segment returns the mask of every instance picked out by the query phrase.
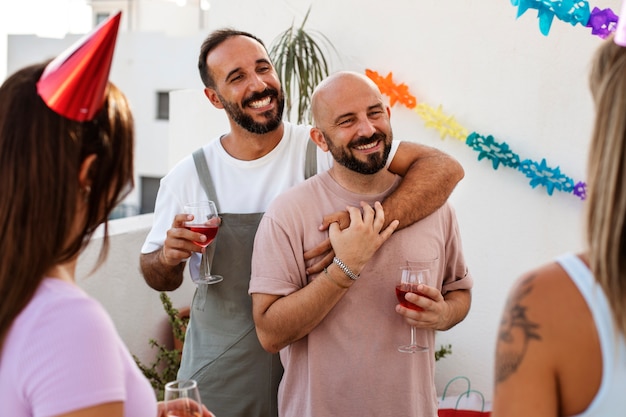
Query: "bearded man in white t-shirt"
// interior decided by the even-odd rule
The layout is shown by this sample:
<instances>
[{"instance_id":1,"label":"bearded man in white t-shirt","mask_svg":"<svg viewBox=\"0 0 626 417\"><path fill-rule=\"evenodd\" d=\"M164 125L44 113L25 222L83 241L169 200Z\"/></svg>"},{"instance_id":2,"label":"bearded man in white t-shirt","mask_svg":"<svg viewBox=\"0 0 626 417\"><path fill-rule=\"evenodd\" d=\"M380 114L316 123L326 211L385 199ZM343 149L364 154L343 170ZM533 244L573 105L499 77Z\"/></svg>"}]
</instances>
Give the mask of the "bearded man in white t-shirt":
<instances>
[{"instance_id":1,"label":"bearded man in white t-shirt","mask_svg":"<svg viewBox=\"0 0 626 417\"><path fill-rule=\"evenodd\" d=\"M311 175L329 169L332 159L309 144L309 127L282 122L284 98L280 82L263 43L250 33L226 29L213 32L202 45L198 65L206 96L215 107L225 110L231 130L208 143L197 153L182 160L161 182L155 205L154 224L141 250L141 268L147 283L157 291L172 291L180 286L187 259L192 277L197 274L202 249L193 242L207 239L201 234L185 229L184 203L209 199L216 202L222 221L216 240L208 247L215 250L211 263L211 272L223 276L223 281L213 285L199 284L193 299L190 322L186 335L179 377L197 379L203 401L217 416L276 417L276 392L283 370L278 355L267 353L260 345L255 330L248 291L253 241L261 217L274 198ZM408 142L393 142L388 169L405 177L397 191L382 202L390 219L396 218L405 226L426 216L443 204L464 172L456 161L435 149ZM313 274L329 264L332 257L329 242L321 242L307 257L325 253L308 271ZM341 218L344 225L350 222L344 208L332 218ZM324 219L320 216L315 222L322 225Z\"/></svg>"}]
</instances>

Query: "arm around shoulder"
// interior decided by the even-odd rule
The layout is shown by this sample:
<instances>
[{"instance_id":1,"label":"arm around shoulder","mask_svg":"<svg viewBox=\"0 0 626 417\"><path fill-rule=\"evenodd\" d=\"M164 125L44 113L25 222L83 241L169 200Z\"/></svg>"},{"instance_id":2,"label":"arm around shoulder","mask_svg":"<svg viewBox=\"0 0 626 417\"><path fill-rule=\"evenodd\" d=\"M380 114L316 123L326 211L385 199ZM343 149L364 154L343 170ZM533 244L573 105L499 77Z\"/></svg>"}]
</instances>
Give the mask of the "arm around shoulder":
<instances>
[{"instance_id":1,"label":"arm around shoulder","mask_svg":"<svg viewBox=\"0 0 626 417\"><path fill-rule=\"evenodd\" d=\"M452 157L434 148L412 142L402 141L389 167L389 171L404 177L398 188L384 200L383 205L387 222L397 219L401 222L398 228L403 228L420 220L434 212L445 203L457 184L464 177L464 171L461 165Z\"/></svg>"}]
</instances>

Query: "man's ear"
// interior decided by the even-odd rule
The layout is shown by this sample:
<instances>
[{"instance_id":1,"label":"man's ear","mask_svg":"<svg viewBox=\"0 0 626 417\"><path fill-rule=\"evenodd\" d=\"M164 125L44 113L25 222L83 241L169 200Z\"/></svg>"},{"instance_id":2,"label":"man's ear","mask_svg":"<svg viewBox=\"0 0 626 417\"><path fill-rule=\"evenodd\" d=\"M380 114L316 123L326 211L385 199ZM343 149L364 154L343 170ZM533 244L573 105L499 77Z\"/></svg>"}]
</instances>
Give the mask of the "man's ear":
<instances>
[{"instance_id":1,"label":"man's ear","mask_svg":"<svg viewBox=\"0 0 626 417\"><path fill-rule=\"evenodd\" d=\"M322 132L319 128L313 127L310 131L310 136L314 143L315 142L317 146L325 152L329 150L327 143L324 136Z\"/></svg>"},{"instance_id":2,"label":"man's ear","mask_svg":"<svg viewBox=\"0 0 626 417\"><path fill-rule=\"evenodd\" d=\"M79 173L78 182L79 180L79 187L82 189L90 189L92 183L92 179L90 174L91 168L93 164L97 158L97 154L89 154L83 161L80 168Z\"/></svg>"},{"instance_id":3,"label":"man's ear","mask_svg":"<svg viewBox=\"0 0 626 417\"><path fill-rule=\"evenodd\" d=\"M204 88L204 94L213 105L215 107L219 109L223 109L224 107L217 93L214 89L208 88Z\"/></svg>"}]
</instances>

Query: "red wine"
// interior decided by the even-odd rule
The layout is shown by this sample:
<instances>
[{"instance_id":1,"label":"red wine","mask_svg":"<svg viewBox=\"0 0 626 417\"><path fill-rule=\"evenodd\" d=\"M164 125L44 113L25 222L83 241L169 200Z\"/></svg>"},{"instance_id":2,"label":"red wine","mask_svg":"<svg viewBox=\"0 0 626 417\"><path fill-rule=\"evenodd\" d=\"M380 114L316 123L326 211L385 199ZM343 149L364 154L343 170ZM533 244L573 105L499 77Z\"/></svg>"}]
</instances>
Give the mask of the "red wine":
<instances>
[{"instance_id":1,"label":"red wine","mask_svg":"<svg viewBox=\"0 0 626 417\"><path fill-rule=\"evenodd\" d=\"M209 245L214 239L218 231L219 226L195 225L186 226L187 229L197 233L201 233L205 235L207 239L205 242L194 241L195 244L201 247L205 247Z\"/></svg>"},{"instance_id":2,"label":"red wine","mask_svg":"<svg viewBox=\"0 0 626 417\"><path fill-rule=\"evenodd\" d=\"M402 285L397 285L395 289L397 299L402 306L416 311L423 311L423 309L415 304L411 303L405 299L405 295L410 292L415 293L419 295L423 295L416 290L416 285L412 290L410 285L404 284Z\"/></svg>"}]
</instances>

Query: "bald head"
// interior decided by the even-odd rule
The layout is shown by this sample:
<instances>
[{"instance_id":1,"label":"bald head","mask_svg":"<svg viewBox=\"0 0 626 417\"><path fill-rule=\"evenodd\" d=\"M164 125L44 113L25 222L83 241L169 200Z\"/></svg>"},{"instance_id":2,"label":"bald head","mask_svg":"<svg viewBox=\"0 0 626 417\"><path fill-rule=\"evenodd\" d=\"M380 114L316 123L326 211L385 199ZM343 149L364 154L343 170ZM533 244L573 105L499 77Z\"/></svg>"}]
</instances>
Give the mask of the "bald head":
<instances>
[{"instance_id":1,"label":"bald head","mask_svg":"<svg viewBox=\"0 0 626 417\"><path fill-rule=\"evenodd\" d=\"M311 129L311 139L324 151L329 151L337 163L333 167L338 168L342 166L355 173L368 175L377 173L384 168L390 151L393 138L389 117L390 113L376 84L363 74L345 71L332 74L318 85L312 96L312 112L315 126Z\"/></svg>"},{"instance_id":2,"label":"bald head","mask_svg":"<svg viewBox=\"0 0 626 417\"><path fill-rule=\"evenodd\" d=\"M353 106L357 103L383 103L383 99L378 87L370 78L363 74L352 71L341 71L331 75L318 84L312 95L311 102L311 109L314 125L321 128L328 123L332 123L338 117L354 110Z\"/></svg>"}]
</instances>

